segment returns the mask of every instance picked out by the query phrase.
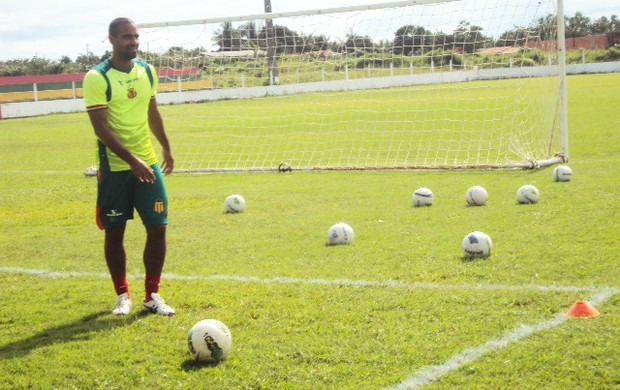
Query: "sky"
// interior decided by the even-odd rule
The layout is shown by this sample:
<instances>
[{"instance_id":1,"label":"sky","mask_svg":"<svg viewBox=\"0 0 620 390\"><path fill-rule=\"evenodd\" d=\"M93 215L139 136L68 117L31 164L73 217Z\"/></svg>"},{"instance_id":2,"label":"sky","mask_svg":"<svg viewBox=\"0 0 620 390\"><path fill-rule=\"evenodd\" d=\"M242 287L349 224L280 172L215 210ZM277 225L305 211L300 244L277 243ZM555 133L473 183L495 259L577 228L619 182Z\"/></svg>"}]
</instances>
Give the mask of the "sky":
<instances>
[{"instance_id":1,"label":"sky","mask_svg":"<svg viewBox=\"0 0 620 390\"><path fill-rule=\"evenodd\" d=\"M15 59L29 59L35 57L57 60L66 55L73 60L88 51L101 56L110 47L107 37L107 28L110 21L118 16L126 16L131 18L137 23L144 23L227 17L260 14L264 12L264 0L228 0L224 1L208 0L197 1L193 0L108 0L104 2L65 0L20 0L5 2L0 13L0 61ZM390 0L271 0L273 13L384 3ZM620 2L613 0L564 0L565 15L573 17L576 12L580 12L594 21L602 16L620 15ZM485 0L492 3L501 0Z\"/></svg>"}]
</instances>

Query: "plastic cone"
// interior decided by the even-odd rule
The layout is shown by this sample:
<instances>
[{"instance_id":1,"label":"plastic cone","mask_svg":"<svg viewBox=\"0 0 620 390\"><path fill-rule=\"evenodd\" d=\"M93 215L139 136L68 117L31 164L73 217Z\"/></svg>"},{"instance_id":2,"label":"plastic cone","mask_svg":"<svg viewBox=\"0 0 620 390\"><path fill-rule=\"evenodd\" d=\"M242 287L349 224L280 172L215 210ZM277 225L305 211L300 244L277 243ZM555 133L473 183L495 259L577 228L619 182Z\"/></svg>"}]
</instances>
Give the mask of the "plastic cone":
<instances>
[{"instance_id":1,"label":"plastic cone","mask_svg":"<svg viewBox=\"0 0 620 390\"><path fill-rule=\"evenodd\" d=\"M586 318L598 316L600 313L593 307L587 303L582 301L578 301L564 314L568 317L581 317Z\"/></svg>"}]
</instances>

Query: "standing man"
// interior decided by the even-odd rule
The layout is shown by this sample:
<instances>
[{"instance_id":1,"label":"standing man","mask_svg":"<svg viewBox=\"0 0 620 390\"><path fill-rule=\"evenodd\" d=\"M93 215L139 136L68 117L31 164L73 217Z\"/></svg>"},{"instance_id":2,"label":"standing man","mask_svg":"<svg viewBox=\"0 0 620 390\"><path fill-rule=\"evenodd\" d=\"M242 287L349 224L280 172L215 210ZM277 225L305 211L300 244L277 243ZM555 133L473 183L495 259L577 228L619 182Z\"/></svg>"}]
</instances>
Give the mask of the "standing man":
<instances>
[{"instance_id":1,"label":"standing man","mask_svg":"<svg viewBox=\"0 0 620 390\"><path fill-rule=\"evenodd\" d=\"M99 169L98 174L97 223L100 229L105 230L104 254L117 296L117 302L112 312L117 315L126 315L130 312L132 304L126 277L126 255L124 245L124 236L127 220L133 219L134 207L146 228L146 242L143 254L146 296L141 311L168 316L176 314L159 295L159 285L166 253L166 234L168 203L163 175L173 172L174 162L155 97L158 81L154 68L145 62L136 59L139 45L137 27L130 18L116 18L109 24L109 40L112 45L112 56L95 67L86 74L83 83L85 105L98 142ZM160 166L151 141L151 132L162 147L163 160Z\"/></svg>"}]
</instances>

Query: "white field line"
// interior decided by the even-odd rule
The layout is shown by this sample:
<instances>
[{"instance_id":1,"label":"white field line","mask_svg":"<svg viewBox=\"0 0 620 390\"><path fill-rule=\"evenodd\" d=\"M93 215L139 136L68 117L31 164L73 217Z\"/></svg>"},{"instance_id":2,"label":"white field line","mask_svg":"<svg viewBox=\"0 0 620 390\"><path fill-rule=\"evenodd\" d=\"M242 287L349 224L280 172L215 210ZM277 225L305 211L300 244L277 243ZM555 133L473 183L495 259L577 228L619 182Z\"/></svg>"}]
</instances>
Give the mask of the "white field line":
<instances>
[{"instance_id":1,"label":"white field line","mask_svg":"<svg viewBox=\"0 0 620 390\"><path fill-rule=\"evenodd\" d=\"M392 288L407 289L446 289L524 291L531 290L555 292L594 292L587 302L596 307L619 291L613 287L536 285L531 284L517 285L479 284L475 285L461 284L444 284L419 282L407 283L390 280L382 281L375 281L340 279L317 279L284 277L266 278L247 276L215 275L207 276L191 276L171 274L164 274L161 278L177 280L232 281L245 283L282 284L338 285L343 286ZM521 340L535 333L555 327L563 323L566 319L564 313L559 313L552 318L532 325L525 324L483 344L465 349L441 364L424 367L397 385L392 389L416 389L432 383L442 376L457 370L464 365L472 363L487 353L505 348L510 344ZM99 278L110 278L107 272L86 272L54 271L13 267L0 267L0 273L18 273L53 278L94 277ZM131 278L138 279L144 276L134 274Z\"/></svg>"},{"instance_id":2,"label":"white field line","mask_svg":"<svg viewBox=\"0 0 620 390\"><path fill-rule=\"evenodd\" d=\"M503 334L501 337L493 339L475 347L471 347L467 348L453 356L441 364L424 367L405 380L392 388L402 390L405 389L416 389L432 383L442 376L457 370L464 365L472 363L487 353L504 348L510 344L521 340L535 333L549 329L562 324L567 318L562 312L550 319L531 325L527 325L523 324L519 327ZM587 302L593 306L597 306L618 292L616 288L599 288L596 292Z\"/></svg>"},{"instance_id":3,"label":"white field line","mask_svg":"<svg viewBox=\"0 0 620 390\"><path fill-rule=\"evenodd\" d=\"M409 289L450 289L512 291L522 291L533 290L555 292L574 292L599 291L603 287L589 286L565 286L528 284L520 285L478 284L474 285L466 284L447 284L423 282L401 282L392 280L378 281L343 279L323 279L280 277L266 278L247 276L224 275L194 276L171 274L162 274L162 279L183 280L226 281L249 282L265 284L297 284L330 285L361 287L375 287ZM63 271L53 271L41 269L32 269L16 267L0 267L0 273L18 273L53 278L88 277L109 278L109 274L105 272L85 272ZM128 275L128 278L137 279L143 278L143 275Z\"/></svg>"}]
</instances>

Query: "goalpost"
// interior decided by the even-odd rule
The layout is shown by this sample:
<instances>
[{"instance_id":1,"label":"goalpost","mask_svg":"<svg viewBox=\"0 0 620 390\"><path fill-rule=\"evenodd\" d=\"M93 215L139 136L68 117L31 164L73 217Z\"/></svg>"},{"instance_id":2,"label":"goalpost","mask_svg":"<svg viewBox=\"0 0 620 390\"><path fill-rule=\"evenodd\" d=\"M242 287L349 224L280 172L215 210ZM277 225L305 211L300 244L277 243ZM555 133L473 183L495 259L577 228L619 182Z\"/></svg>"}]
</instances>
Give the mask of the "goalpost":
<instances>
[{"instance_id":1,"label":"goalpost","mask_svg":"<svg viewBox=\"0 0 620 390\"><path fill-rule=\"evenodd\" d=\"M283 161L295 169L399 169L534 168L568 161L568 146L564 46L564 21L562 0L520 0L512 2L497 0L419 0L283 13L268 12L249 16L140 23L141 56L157 68L160 85L158 96L164 115L173 142L177 171L277 170Z\"/></svg>"}]
</instances>

